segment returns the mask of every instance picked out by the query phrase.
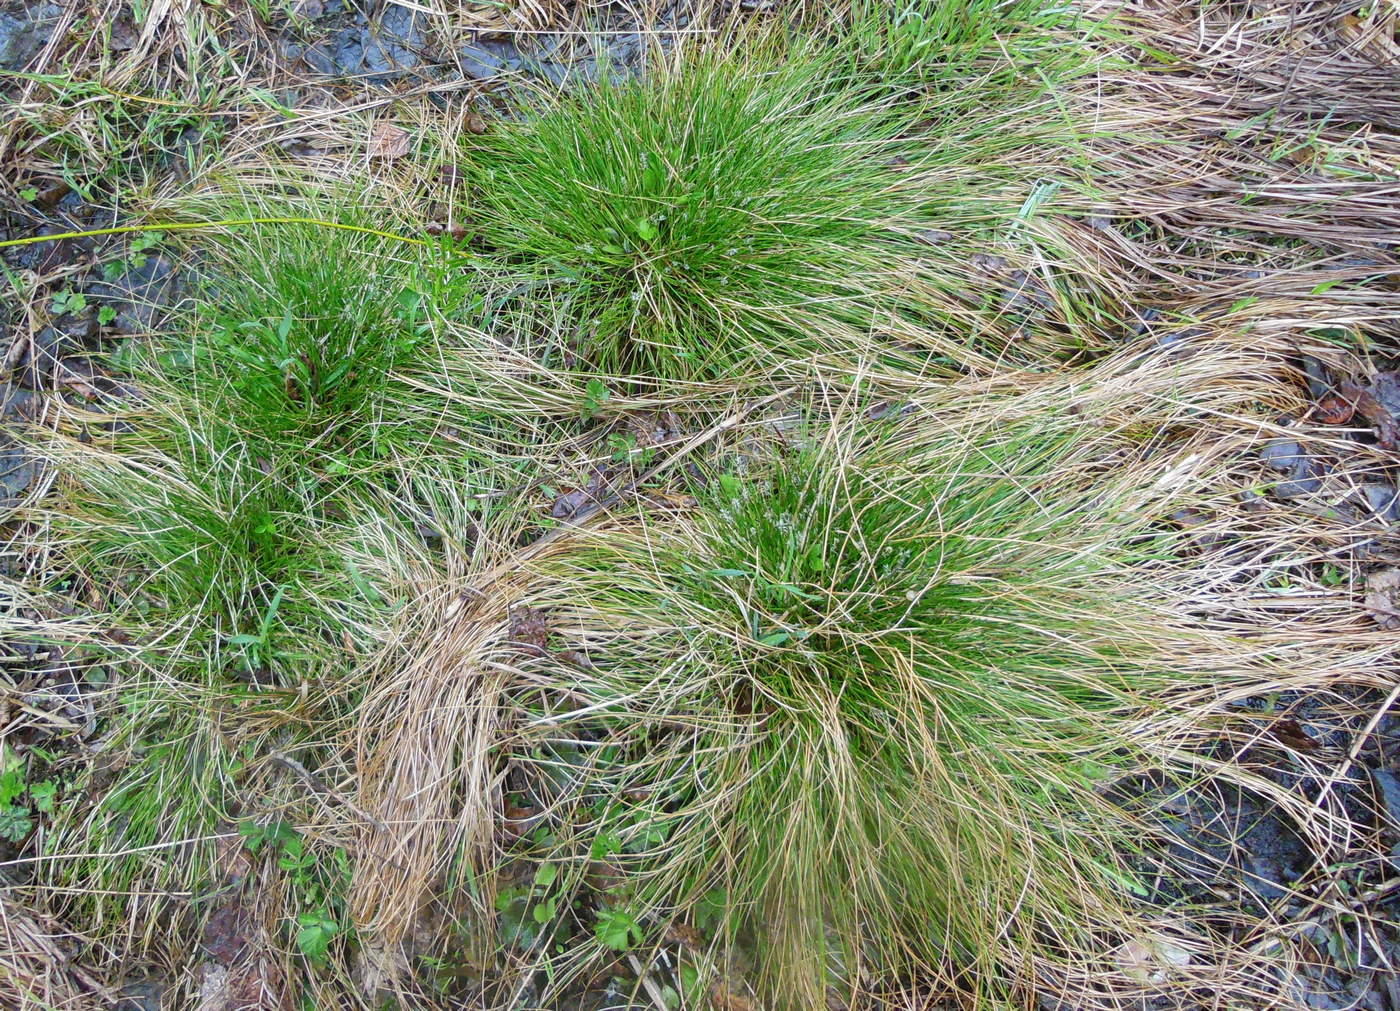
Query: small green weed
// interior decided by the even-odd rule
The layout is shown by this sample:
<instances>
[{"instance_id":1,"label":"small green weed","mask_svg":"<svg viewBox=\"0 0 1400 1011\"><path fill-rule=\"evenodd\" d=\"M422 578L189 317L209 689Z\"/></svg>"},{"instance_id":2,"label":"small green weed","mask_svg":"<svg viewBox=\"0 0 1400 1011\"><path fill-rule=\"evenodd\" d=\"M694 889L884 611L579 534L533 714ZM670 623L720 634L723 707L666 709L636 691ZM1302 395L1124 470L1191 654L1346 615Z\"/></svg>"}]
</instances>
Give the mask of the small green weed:
<instances>
[{"instance_id":1,"label":"small green weed","mask_svg":"<svg viewBox=\"0 0 1400 1011\"><path fill-rule=\"evenodd\" d=\"M56 779L31 779L26 760L7 744L0 744L0 837L13 843L21 842L34 828L37 815L52 815L62 786Z\"/></svg>"},{"instance_id":2,"label":"small green weed","mask_svg":"<svg viewBox=\"0 0 1400 1011\"><path fill-rule=\"evenodd\" d=\"M642 943L644 935L640 922L632 912L622 908L605 907L598 911L594 927L596 937L606 947L615 951L624 951Z\"/></svg>"},{"instance_id":3,"label":"small green weed","mask_svg":"<svg viewBox=\"0 0 1400 1011\"><path fill-rule=\"evenodd\" d=\"M351 872L348 855L337 847L327 853L319 853L306 845L305 839L294 827L284 821L274 821L264 824L246 820L238 826L245 845L251 853L269 852L275 855L278 868L289 875L297 911L291 918L297 949L314 964L324 964L331 943L345 932L345 891Z\"/></svg>"},{"instance_id":4,"label":"small green weed","mask_svg":"<svg viewBox=\"0 0 1400 1011\"><path fill-rule=\"evenodd\" d=\"M611 394L605 382L601 379L595 377L588 380L585 386L584 398L581 410L582 417L586 420L590 420L596 417L601 409L610 399Z\"/></svg>"},{"instance_id":5,"label":"small green weed","mask_svg":"<svg viewBox=\"0 0 1400 1011\"><path fill-rule=\"evenodd\" d=\"M256 633L243 633L228 636L225 641L228 645L244 647L244 661L249 671L259 670L271 658L272 648L271 638L276 616L284 591L284 587L279 587L269 603Z\"/></svg>"},{"instance_id":6,"label":"small green weed","mask_svg":"<svg viewBox=\"0 0 1400 1011\"><path fill-rule=\"evenodd\" d=\"M109 282L119 279L129 271L143 269L149 261L151 251L158 248L165 240L164 233L157 231L136 234L127 247L125 255L105 261L102 265L101 272L103 279Z\"/></svg>"},{"instance_id":7,"label":"small green weed","mask_svg":"<svg viewBox=\"0 0 1400 1011\"><path fill-rule=\"evenodd\" d=\"M57 316L65 315L78 316L85 312L88 306L86 297L80 292L70 289L65 289L55 294L51 301L51 311Z\"/></svg>"}]
</instances>

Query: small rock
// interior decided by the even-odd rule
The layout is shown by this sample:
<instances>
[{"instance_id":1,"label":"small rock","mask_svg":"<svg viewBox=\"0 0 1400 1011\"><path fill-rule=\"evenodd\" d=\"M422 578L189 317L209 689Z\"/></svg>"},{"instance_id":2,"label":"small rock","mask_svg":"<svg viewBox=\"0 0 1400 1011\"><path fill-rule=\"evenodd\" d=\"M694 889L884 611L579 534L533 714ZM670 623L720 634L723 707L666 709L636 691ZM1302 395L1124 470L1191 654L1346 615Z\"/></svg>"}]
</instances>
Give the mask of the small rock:
<instances>
[{"instance_id":1,"label":"small rock","mask_svg":"<svg viewBox=\"0 0 1400 1011\"><path fill-rule=\"evenodd\" d=\"M75 350L78 345L58 326L46 326L33 335L27 343L17 343L11 350L15 352L13 377L19 385L32 390L44 389L60 358L66 351Z\"/></svg>"},{"instance_id":2,"label":"small rock","mask_svg":"<svg viewBox=\"0 0 1400 1011\"><path fill-rule=\"evenodd\" d=\"M1400 569L1392 568L1372 572L1367 576L1364 602L1367 609L1380 627L1388 631L1400 631Z\"/></svg>"},{"instance_id":3,"label":"small rock","mask_svg":"<svg viewBox=\"0 0 1400 1011\"><path fill-rule=\"evenodd\" d=\"M28 270L40 275L49 274L62 267L75 262L92 250L93 240L65 239L56 239L50 241L36 242L6 251L6 259L13 266L22 270ZM69 230L62 225L50 224L41 227L35 234L39 236L59 234Z\"/></svg>"},{"instance_id":4,"label":"small rock","mask_svg":"<svg viewBox=\"0 0 1400 1011\"><path fill-rule=\"evenodd\" d=\"M111 325L117 332L125 334L142 333L153 329L162 313L171 308L183 297L189 282L187 276L177 269L173 261L164 255L155 254L146 256L138 265L130 267L121 275L109 281L99 281L90 286L89 293L100 301L109 302L118 312Z\"/></svg>"},{"instance_id":5,"label":"small rock","mask_svg":"<svg viewBox=\"0 0 1400 1011\"><path fill-rule=\"evenodd\" d=\"M490 80L503 74L519 70L522 62L520 57L513 45L503 42L475 39L470 41L457 52L462 75L479 80Z\"/></svg>"},{"instance_id":6,"label":"small rock","mask_svg":"<svg viewBox=\"0 0 1400 1011\"><path fill-rule=\"evenodd\" d=\"M1308 455L1296 441L1281 438L1269 440L1259 451L1259 459L1269 468L1287 475L1287 479L1273 486L1273 494L1280 499L1287 500L1304 497L1316 493L1321 487L1320 477L1326 472L1321 461Z\"/></svg>"},{"instance_id":7,"label":"small rock","mask_svg":"<svg viewBox=\"0 0 1400 1011\"><path fill-rule=\"evenodd\" d=\"M951 232L939 229L926 229L915 233L914 237L923 244L930 245L936 245L953 240L954 234Z\"/></svg>"},{"instance_id":8,"label":"small rock","mask_svg":"<svg viewBox=\"0 0 1400 1011\"><path fill-rule=\"evenodd\" d=\"M125 984L121 989L118 998L113 1011L162 1011L162 995L164 988L158 981L139 981Z\"/></svg>"},{"instance_id":9,"label":"small rock","mask_svg":"<svg viewBox=\"0 0 1400 1011\"><path fill-rule=\"evenodd\" d=\"M1274 471L1287 472L1293 469L1298 461L1307 459L1297 441L1285 439L1270 439L1259 452L1259 459Z\"/></svg>"},{"instance_id":10,"label":"small rock","mask_svg":"<svg viewBox=\"0 0 1400 1011\"><path fill-rule=\"evenodd\" d=\"M1244 489L1239 493L1238 497L1244 511L1257 513L1267 511L1269 507L1267 499L1261 494L1253 489Z\"/></svg>"},{"instance_id":11,"label":"small rock","mask_svg":"<svg viewBox=\"0 0 1400 1011\"><path fill-rule=\"evenodd\" d=\"M1306 376L1309 393L1312 399L1318 400L1328 395L1332 388L1332 381L1325 366L1317 359L1310 356L1304 356L1301 362L1303 370Z\"/></svg>"},{"instance_id":12,"label":"small rock","mask_svg":"<svg viewBox=\"0 0 1400 1011\"><path fill-rule=\"evenodd\" d=\"M339 44L318 42L304 49L296 47L295 54L289 46L288 55L289 60L300 59L310 70L318 74L329 76L336 75L340 57L345 54L344 47L349 41L346 31L336 37L340 40ZM358 62L357 54L353 59Z\"/></svg>"},{"instance_id":13,"label":"small rock","mask_svg":"<svg viewBox=\"0 0 1400 1011\"><path fill-rule=\"evenodd\" d=\"M1379 812L1394 834L1400 834L1400 774L1385 768L1374 768L1370 770L1378 802Z\"/></svg>"},{"instance_id":14,"label":"small rock","mask_svg":"<svg viewBox=\"0 0 1400 1011\"><path fill-rule=\"evenodd\" d=\"M1172 969L1190 966L1192 959L1188 950L1165 938L1158 937L1144 940L1133 940L1125 943L1114 951L1113 956L1115 961L1127 976L1140 983L1149 984L1161 983L1171 975Z\"/></svg>"},{"instance_id":15,"label":"small rock","mask_svg":"<svg viewBox=\"0 0 1400 1011\"><path fill-rule=\"evenodd\" d=\"M1400 495L1391 484L1380 482L1364 482L1360 488L1367 504L1378 519L1387 522L1394 522L1400 518Z\"/></svg>"},{"instance_id":16,"label":"small rock","mask_svg":"<svg viewBox=\"0 0 1400 1011\"><path fill-rule=\"evenodd\" d=\"M1243 884L1263 902L1270 903L1286 898L1289 893L1283 885L1285 875L1281 863L1270 856L1251 852L1245 854L1241 862Z\"/></svg>"},{"instance_id":17,"label":"small rock","mask_svg":"<svg viewBox=\"0 0 1400 1011\"><path fill-rule=\"evenodd\" d=\"M31 3L18 5L22 13L0 12L0 70L21 71L47 46L54 25L62 13L62 7L54 3Z\"/></svg>"},{"instance_id":18,"label":"small rock","mask_svg":"<svg viewBox=\"0 0 1400 1011\"><path fill-rule=\"evenodd\" d=\"M1307 497L1318 492L1321 487L1321 480L1311 477L1300 477L1277 483L1272 489L1276 497L1285 500Z\"/></svg>"},{"instance_id":19,"label":"small rock","mask_svg":"<svg viewBox=\"0 0 1400 1011\"><path fill-rule=\"evenodd\" d=\"M385 10L375 30L367 33L363 51L363 70L373 75L371 79L378 83L384 83L405 71L419 66L422 60L419 54L425 44L417 13L407 8L395 5Z\"/></svg>"}]
</instances>

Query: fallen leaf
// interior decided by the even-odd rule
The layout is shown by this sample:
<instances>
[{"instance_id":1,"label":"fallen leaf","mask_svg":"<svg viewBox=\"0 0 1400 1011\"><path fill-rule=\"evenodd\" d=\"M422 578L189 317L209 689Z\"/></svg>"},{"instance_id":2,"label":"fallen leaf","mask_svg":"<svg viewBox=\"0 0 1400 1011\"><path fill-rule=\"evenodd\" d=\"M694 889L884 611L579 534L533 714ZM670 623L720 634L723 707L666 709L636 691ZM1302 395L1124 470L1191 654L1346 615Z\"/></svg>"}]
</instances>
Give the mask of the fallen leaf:
<instances>
[{"instance_id":1,"label":"fallen leaf","mask_svg":"<svg viewBox=\"0 0 1400 1011\"><path fill-rule=\"evenodd\" d=\"M549 644L550 630L548 622L543 612L533 608L524 607L513 610L510 614L508 634L512 643L521 647L530 655L547 656L549 652Z\"/></svg>"},{"instance_id":2,"label":"fallen leaf","mask_svg":"<svg viewBox=\"0 0 1400 1011\"><path fill-rule=\"evenodd\" d=\"M592 669L594 666L591 660L584 654L577 650L566 650L557 654L558 659L573 666L586 670Z\"/></svg>"},{"instance_id":3,"label":"fallen leaf","mask_svg":"<svg viewBox=\"0 0 1400 1011\"><path fill-rule=\"evenodd\" d=\"M409 134L392 122L379 122L371 132L369 146L369 156L386 160L398 159L409 152L411 140Z\"/></svg>"},{"instance_id":4,"label":"fallen leaf","mask_svg":"<svg viewBox=\"0 0 1400 1011\"><path fill-rule=\"evenodd\" d=\"M591 476L587 487L560 494L551 507L551 516L556 519L567 519L594 505L606 494L605 477L601 471L595 471Z\"/></svg>"},{"instance_id":5,"label":"fallen leaf","mask_svg":"<svg viewBox=\"0 0 1400 1011\"><path fill-rule=\"evenodd\" d=\"M508 834L517 839L522 838L531 831L533 821L537 818L539 811L532 807L525 807L517 806L507 801L503 809L503 827Z\"/></svg>"},{"instance_id":6,"label":"fallen leaf","mask_svg":"<svg viewBox=\"0 0 1400 1011\"><path fill-rule=\"evenodd\" d=\"M639 411L626 414L626 422L629 433L635 437L637 447L660 445L679 434L682 427L678 417L673 412L657 412Z\"/></svg>"},{"instance_id":7,"label":"fallen leaf","mask_svg":"<svg viewBox=\"0 0 1400 1011\"><path fill-rule=\"evenodd\" d=\"M1314 408L1314 417L1319 423L1329 425L1340 425L1347 424L1353 417L1355 413L1355 406L1343 398L1332 396L1328 396L1319 401Z\"/></svg>"},{"instance_id":8,"label":"fallen leaf","mask_svg":"<svg viewBox=\"0 0 1400 1011\"><path fill-rule=\"evenodd\" d=\"M1274 737L1288 747L1301 751L1312 751L1320 747L1319 743L1301 727L1295 719L1285 717L1275 720L1271 725L1270 729Z\"/></svg>"},{"instance_id":9,"label":"fallen leaf","mask_svg":"<svg viewBox=\"0 0 1400 1011\"><path fill-rule=\"evenodd\" d=\"M1338 394L1353 404L1356 412L1377 429L1378 442L1383 449L1400 449L1400 372L1377 372L1366 386L1345 380L1337 385Z\"/></svg>"}]
</instances>

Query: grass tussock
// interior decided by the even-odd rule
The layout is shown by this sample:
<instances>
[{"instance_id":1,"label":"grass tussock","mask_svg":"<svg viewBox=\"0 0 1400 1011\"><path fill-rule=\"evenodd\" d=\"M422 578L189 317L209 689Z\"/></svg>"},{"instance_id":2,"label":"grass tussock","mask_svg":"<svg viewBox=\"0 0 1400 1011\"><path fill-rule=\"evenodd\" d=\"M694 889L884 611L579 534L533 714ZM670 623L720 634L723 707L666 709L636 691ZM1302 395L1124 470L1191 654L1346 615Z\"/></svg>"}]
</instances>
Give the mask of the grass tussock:
<instances>
[{"instance_id":1,"label":"grass tussock","mask_svg":"<svg viewBox=\"0 0 1400 1011\"><path fill-rule=\"evenodd\" d=\"M950 255L931 248L946 231L1010 219L1037 189L1033 150L1074 145L1074 130L1048 106L1041 80L991 75L974 111L957 91L990 44L975 20L952 19L942 4L922 19L870 22L881 37L879 59L865 60L860 39L833 45L770 34L733 43L679 48L638 78L613 79L541 97L538 108L468 143L464 161L472 189L468 210L483 244L508 266L497 306L529 308L513 321L531 352L561 366L684 380L731 376L854 347L897 356L898 345L877 333L945 324L963 310L967 293L948 283ZM942 45L952 33L962 58L942 64L918 60L912 53ZM1063 63L1042 68L1047 75L1071 72ZM996 343L997 327L984 322L985 340Z\"/></svg>"},{"instance_id":2,"label":"grass tussock","mask_svg":"<svg viewBox=\"0 0 1400 1011\"><path fill-rule=\"evenodd\" d=\"M272 818L242 798L281 791L280 755L315 764L355 707L371 659L391 632L404 587L427 571L441 577L454 568L443 559L467 552L494 499L477 496L504 478L492 455L492 425L418 393L413 377L431 366L443 317L462 308L433 286L442 276L430 254L415 259L397 244L311 228L289 228L204 249L205 275L199 303L165 336L122 346L115 356L134 393L115 419L68 410L36 443L58 471L63 499L41 513L58 560L46 588L51 600L86 601L81 613L105 631L91 646L120 665L120 687L111 694L106 766L93 785L95 803L63 810L51 826L55 847L86 856L43 868L56 894L72 893L67 909L101 934L153 946L161 935L189 939L187 914L208 914L208 890L220 888L215 840L241 821ZM168 900L177 896L204 896L168 921Z\"/></svg>"},{"instance_id":3,"label":"grass tussock","mask_svg":"<svg viewBox=\"0 0 1400 1011\"><path fill-rule=\"evenodd\" d=\"M456 679L492 677L490 713L479 694L453 708L463 718L495 720L512 747L499 803L528 813L529 834L504 850L494 916L466 931L504 930L512 955L562 987L619 947L657 945L676 928L711 938L707 989L738 964L772 1007L810 1007L894 987L903 979L941 979L984 1007L1011 1006L1039 984L1097 1005L1092 980L1123 976L1108 951L1126 938L1157 936L1133 907L1133 825L1104 799L1107 787L1132 770L1191 776L1146 730L1174 694L1205 688L1226 668L1255 691L1269 683L1270 667L1230 664L1225 641L1189 631L1175 594L1182 578L1174 541L1131 481L1106 480L1093 461L1098 447L1040 411L1036 420L961 428L924 413L893 425L815 423L804 446L709 475L693 509L577 538L533 565L536 588L474 630L479 650L467 657L451 621L420 652L460 669ZM480 638L506 632L526 641L496 654ZM517 887L523 862L537 887ZM636 934L617 944L618 923Z\"/></svg>"}]
</instances>

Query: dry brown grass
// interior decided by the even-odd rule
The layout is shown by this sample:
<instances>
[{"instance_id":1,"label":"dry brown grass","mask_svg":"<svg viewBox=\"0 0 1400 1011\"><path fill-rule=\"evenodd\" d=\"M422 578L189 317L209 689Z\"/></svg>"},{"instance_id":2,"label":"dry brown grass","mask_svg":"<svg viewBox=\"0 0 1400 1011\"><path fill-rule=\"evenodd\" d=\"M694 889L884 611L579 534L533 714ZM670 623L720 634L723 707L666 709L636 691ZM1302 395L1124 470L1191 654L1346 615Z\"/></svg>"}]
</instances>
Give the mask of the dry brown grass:
<instances>
[{"instance_id":1,"label":"dry brown grass","mask_svg":"<svg viewBox=\"0 0 1400 1011\"><path fill-rule=\"evenodd\" d=\"M1114 49L1126 62L1109 62L1083 96L1106 139L1096 144L1108 215L1122 215L1130 226L1077 237L1082 246L1113 269L1130 271L1151 303L1184 312L1257 297L1247 318L1268 332L1326 326L1361 328L1379 338L1393 338L1400 299L1394 238L1400 228L1400 58L1394 5L1354 3L1210 3L1146 2L1127 9L1118 23L1129 44Z\"/></svg>"},{"instance_id":2,"label":"dry brown grass","mask_svg":"<svg viewBox=\"0 0 1400 1011\"><path fill-rule=\"evenodd\" d=\"M82 958L73 955L91 942L72 932L56 919L29 908L0 893L0 1007L19 1009L43 1008L47 1011L95 1011L113 1006L117 997L106 985L106 973L89 967Z\"/></svg>"}]
</instances>

